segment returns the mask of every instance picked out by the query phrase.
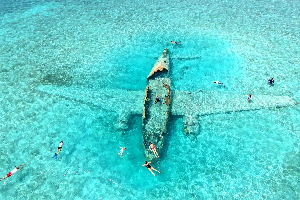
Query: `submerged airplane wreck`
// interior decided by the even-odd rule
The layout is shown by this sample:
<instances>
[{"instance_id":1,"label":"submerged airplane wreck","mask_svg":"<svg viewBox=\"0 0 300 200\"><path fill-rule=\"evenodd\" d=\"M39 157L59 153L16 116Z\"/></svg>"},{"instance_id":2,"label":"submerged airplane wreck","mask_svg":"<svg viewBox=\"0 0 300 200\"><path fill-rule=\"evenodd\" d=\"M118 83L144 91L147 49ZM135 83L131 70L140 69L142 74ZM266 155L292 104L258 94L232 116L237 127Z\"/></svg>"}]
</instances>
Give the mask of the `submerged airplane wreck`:
<instances>
[{"instance_id":1,"label":"submerged airplane wreck","mask_svg":"<svg viewBox=\"0 0 300 200\"><path fill-rule=\"evenodd\" d=\"M183 117L183 130L185 134L199 134L200 121L199 118L204 115L245 111L292 106L298 104L292 97L286 96L262 95L256 94L248 104L245 94L238 94L231 92L210 91L200 90L191 92L189 91L181 91L171 90L171 80L169 76L170 64L170 57L167 49L165 49L151 71L147 79L147 86L145 91L133 91L117 89L109 89L103 88L99 90L89 88L69 86L55 86L51 85L39 86L37 90L51 94L58 95L62 97L75 100L89 105L93 105L105 110L111 108L113 111L118 113L118 119L115 124L115 128L119 130L127 130L130 116L135 115L142 116L142 125L144 153L147 159L151 160L155 158L154 154L148 149L150 141L157 147L158 154L161 154L164 146L164 134L167 133L167 125L170 115ZM156 96L159 96L160 101L156 103ZM124 94L122 96L113 94Z\"/></svg>"},{"instance_id":2,"label":"submerged airplane wreck","mask_svg":"<svg viewBox=\"0 0 300 200\"><path fill-rule=\"evenodd\" d=\"M166 133L167 125L169 119L170 109L170 104L172 100L171 95L170 87L171 83L169 76L169 66L170 64L169 59L169 55L166 48L163 53L155 64L148 77L147 78L148 83L145 91L145 95L143 107L143 124L142 128L143 132L143 141L145 149L145 153L146 157L150 159L154 156L152 152L148 150L149 142L151 142L156 145L158 151L163 148L164 140L164 134Z\"/></svg>"}]
</instances>

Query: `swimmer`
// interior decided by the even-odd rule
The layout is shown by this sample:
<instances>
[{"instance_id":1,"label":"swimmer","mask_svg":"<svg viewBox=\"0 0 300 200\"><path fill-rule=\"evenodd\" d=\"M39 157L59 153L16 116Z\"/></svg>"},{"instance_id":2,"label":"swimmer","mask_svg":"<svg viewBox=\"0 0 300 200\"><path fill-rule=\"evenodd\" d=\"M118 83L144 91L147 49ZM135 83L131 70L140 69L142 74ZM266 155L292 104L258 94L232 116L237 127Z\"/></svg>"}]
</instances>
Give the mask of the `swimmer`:
<instances>
[{"instance_id":1,"label":"swimmer","mask_svg":"<svg viewBox=\"0 0 300 200\"><path fill-rule=\"evenodd\" d=\"M248 102L250 102L251 98L251 94L249 94L247 98Z\"/></svg>"},{"instance_id":2,"label":"swimmer","mask_svg":"<svg viewBox=\"0 0 300 200\"><path fill-rule=\"evenodd\" d=\"M126 147L122 147L118 146L121 148L119 153L117 153L121 156L123 156L123 153L125 149L126 151Z\"/></svg>"},{"instance_id":3,"label":"swimmer","mask_svg":"<svg viewBox=\"0 0 300 200\"><path fill-rule=\"evenodd\" d=\"M156 157L157 159L159 157L158 153L157 153L155 145L153 143L149 142L149 147L150 151L152 151Z\"/></svg>"},{"instance_id":4,"label":"swimmer","mask_svg":"<svg viewBox=\"0 0 300 200\"><path fill-rule=\"evenodd\" d=\"M182 43L171 41L173 45L174 44L180 44Z\"/></svg>"},{"instance_id":5,"label":"swimmer","mask_svg":"<svg viewBox=\"0 0 300 200\"><path fill-rule=\"evenodd\" d=\"M1 181L11 176L11 175L24 168L25 164L24 166L24 162L22 165L16 166L15 167L15 168L0 180ZM22 168L19 167L22 166Z\"/></svg>"},{"instance_id":6,"label":"swimmer","mask_svg":"<svg viewBox=\"0 0 300 200\"><path fill-rule=\"evenodd\" d=\"M141 166L146 166L151 173L156 177L156 176L152 170L154 170L158 172L159 173L161 173L150 165L151 162L147 162L146 160L144 165Z\"/></svg>"},{"instance_id":7,"label":"swimmer","mask_svg":"<svg viewBox=\"0 0 300 200\"><path fill-rule=\"evenodd\" d=\"M160 94L158 95L157 95L155 100L155 104L160 101L160 97L159 99Z\"/></svg>"},{"instance_id":8,"label":"swimmer","mask_svg":"<svg viewBox=\"0 0 300 200\"><path fill-rule=\"evenodd\" d=\"M58 148L56 153L55 154L52 158L58 159L57 158L57 156L61 150L63 145L63 141L61 141Z\"/></svg>"},{"instance_id":9,"label":"swimmer","mask_svg":"<svg viewBox=\"0 0 300 200\"><path fill-rule=\"evenodd\" d=\"M272 85L273 83L274 85L274 79L272 78L268 80L270 82L268 83Z\"/></svg>"},{"instance_id":10,"label":"swimmer","mask_svg":"<svg viewBox=\"0 0 300 200\"><path fill-rule=\"evenodd\" d=\"M171 41L173 45L174 44L181 44L181 43L173 41Z\"/></svg>"},{"instance_id":11,"label":"swimmer","mask_svg":"<svg viewBox=\"0 0 300 200\"><path fill-rule=\"evenodd\" d=\"M225 88L225 85L219 81L213 81L213 83L216 83L218 85L223 85Z\"/></svg>"}]
</instances>

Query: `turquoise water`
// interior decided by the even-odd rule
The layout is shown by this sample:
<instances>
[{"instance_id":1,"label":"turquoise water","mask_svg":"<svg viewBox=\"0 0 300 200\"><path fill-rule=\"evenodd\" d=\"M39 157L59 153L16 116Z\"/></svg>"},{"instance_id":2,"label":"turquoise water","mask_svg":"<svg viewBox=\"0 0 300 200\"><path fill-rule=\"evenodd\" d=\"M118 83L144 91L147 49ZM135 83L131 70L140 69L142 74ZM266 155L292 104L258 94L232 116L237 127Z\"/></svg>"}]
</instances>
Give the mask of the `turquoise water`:
<instances>
[{"instance_id":1,"label":"turquoise water","mask_svg":"<svg viewBox=\"0 0 300 200\"><path fill-rule=\"evenodd\" d=\"M199 90L228 91L249 94L270 94L280 96L291 96L298 102L300 96L299 71L299 5L297 1L200 1L189 0L184 2L172 0L167 2L155 1L70 1L11 1L1 2L0 54L0 112L1 116L0 135L1 158L0 171L3 177L17 165L25 163L25 168L0 183L0 199L139 199L143 198L172 199L300 199L300 186L299 177L300 143L299 105L284 108L199 116L200 132L196 135L185 135L181 116L171 116L164 155L152 166L163 172L155 178L146 168L141 166L144 162L142 139L141 113L130 116L127 131L116 129L115 124L122 110L117 110L113 103L98 105L40 91L39 86L80 87L84 91L110 91L111 98L126 99L130 91L143 90L147 86L146 77L164 48L170 49L173 66L171 70L172 88L178 90L195 91ZM65 141L57 160L52 159L61 140ZM226 84L225 89L210 83L218 79ZM124 157L118 156L119 146L127 146ZM273 76L276 84L272 88L265 82ZM170 40L181 41L181 46L171 45Z\"/></svg>"}]
</instances>

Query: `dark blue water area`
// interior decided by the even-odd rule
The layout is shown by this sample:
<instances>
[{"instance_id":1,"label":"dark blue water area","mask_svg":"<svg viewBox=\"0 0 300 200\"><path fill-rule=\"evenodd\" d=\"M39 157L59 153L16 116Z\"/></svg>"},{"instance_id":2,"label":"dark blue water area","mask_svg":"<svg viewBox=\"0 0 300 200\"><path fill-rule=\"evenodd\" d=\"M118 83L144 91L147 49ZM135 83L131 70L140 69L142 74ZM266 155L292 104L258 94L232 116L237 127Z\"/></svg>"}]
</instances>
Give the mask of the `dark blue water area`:
<instances>
[{"instance_id":1,"label":"dark blue water area","mask_svg":"<svg viewBox=\"0 0 300 200\"><path fill-rule=\"evenodd\" d=\"M37 0L35 3L32 1L24 0L26 1L12 0L8 0L6 1L0 1L0 15L6 14L9 13L20 10L25 9L27 9L36 4Z\"/></svg>"},{"instance_id":2,"label":"dark blue water area","mask_svg":"<svg viewBox=\"0 0 300 200\"><path fill-rule=\"evenodd\" d=\"M8 0L6 1L0 1L0 15L3 15L16 12L16 13L21 12L23 12L35 7L39 7L36 5L43 5L43 3L51 3L56 1L46 0Z\"/></svg>"}]
</instances>

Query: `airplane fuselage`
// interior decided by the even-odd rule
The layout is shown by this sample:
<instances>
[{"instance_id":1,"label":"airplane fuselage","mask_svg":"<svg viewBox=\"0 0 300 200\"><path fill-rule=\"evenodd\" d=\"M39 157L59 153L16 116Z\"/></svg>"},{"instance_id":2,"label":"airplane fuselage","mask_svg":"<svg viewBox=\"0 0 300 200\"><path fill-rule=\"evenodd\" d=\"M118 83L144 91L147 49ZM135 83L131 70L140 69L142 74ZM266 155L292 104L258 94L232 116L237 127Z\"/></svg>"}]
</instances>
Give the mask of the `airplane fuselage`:
<instances>
[{"instance_id":1,"label":"airplane fuselage","mask_svg":"<svg viewBox=\"0 0 300 200\"><path fill-rule=\"evenodd\" d=\"M169 76L169 66L170 64L167 49L165 49L162 55L158 60L151 71L147 79L148 84L146 88L144 101L143 112L143 141L145 149L144 151L147 159L151 159L156 158L149 148L149 144L150 142L154 144L158 153L162 152L163 147L164 143L164 135L167 130L167 124L169 119L171 99L171 80Z\"/></svg>"}]
</instances>

